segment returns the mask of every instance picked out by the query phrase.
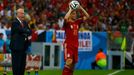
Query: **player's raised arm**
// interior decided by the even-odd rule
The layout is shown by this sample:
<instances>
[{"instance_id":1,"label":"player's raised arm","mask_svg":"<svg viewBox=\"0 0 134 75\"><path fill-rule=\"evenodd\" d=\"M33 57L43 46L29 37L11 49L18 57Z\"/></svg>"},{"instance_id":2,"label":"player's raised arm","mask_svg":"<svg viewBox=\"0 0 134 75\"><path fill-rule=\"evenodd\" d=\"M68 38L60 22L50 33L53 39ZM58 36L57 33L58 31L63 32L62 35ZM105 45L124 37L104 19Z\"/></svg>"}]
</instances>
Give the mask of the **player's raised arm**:
<instances>
[{"instance_id":1,"label":"player's raised arm","mask_svg":"<svg viewBox=\"0 0 134 75\"><path fill-rule=\"evenodd\" d=\"M90 16L89 15L84 8L80 5L79 4L79 9L81 9L85 16L84 15L83 20L85 20L89 19Z\"/></svg>"},{"instance_id":2,"label":"player's raised arm","mask_svg":"<svg viewBox=\"0 0 134 75\"><path fill-rule=\"evenodd\" d=\"M69 18L72 11L73 10L70 6L69 4L69 10L66 14L64 18L65 20L69 20L67 19Z\"/></svg>"}]
</instances>

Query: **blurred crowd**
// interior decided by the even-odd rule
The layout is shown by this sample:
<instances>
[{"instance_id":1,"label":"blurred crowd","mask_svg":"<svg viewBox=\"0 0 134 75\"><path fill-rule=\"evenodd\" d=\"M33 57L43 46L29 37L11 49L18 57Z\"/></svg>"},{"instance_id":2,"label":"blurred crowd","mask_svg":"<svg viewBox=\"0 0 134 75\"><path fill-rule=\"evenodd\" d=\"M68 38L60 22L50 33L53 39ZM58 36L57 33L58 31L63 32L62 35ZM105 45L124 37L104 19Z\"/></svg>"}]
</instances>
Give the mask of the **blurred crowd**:
<instances>
[{"instance_id":1,"label":"blurred crowd","mask_svg":"<svg viewBox=\"0 0 134 75\"><path fill-rule=\"evenodd\" d=\"M68 5L71 0L0 0L0 29L9 30L10 32L11 28L11 22L15 16L16 14L16 9L20 7L21 7L25 8L25 12L26 18L29 24L29 26L33 31L34 32L37 30L58 30L62 30L62 27L64 23L64 16L68 10ZM118 31L124 34L128 32L134 32L134 0L78 0L84 9L88 12L90 16L89 20L88 20L81 24L79 30L82 31L89 31L98 32L100 31L105 32L103 31L109 32L109 33L113 31L113 32ZM79 11L78 16L83 16L83 15L80 10L80 13ZM36 33L34 33L31 35L36 35ZM0 34L1 37L3 35L1 34ZM36 38L36 36L33 37ZM7 37L8 39L8 36ZM10 36L9 37L10 39Z\"/></svg>"},{"instance_id":2,"label":"blurred crowd","mask_svg":"<svg viewBox=\"0 0 134 75\"><path fill-rule=\"evenodd\" d=\"M27 21L28 21L31 28L45 29L46 30L53 29L53 28L57 30L59 29L63 29L61 27L63 24L64 20L63 18L66 13L68 10L68 3L72 0L0 0L0 29L3 29L10 30L11 24L11 20L15 17L16 9L19 7L24 7L26 13L25 13ZM78 0L81 4L87 11L90 15L90 19L82 24L81 23L80 29L81 31L85 30L94 31L113 31L117 30L124 31L134 31L134 0ZM82 13L80 13L80 16L82 16Z\"/></svg>"}]
</instances>

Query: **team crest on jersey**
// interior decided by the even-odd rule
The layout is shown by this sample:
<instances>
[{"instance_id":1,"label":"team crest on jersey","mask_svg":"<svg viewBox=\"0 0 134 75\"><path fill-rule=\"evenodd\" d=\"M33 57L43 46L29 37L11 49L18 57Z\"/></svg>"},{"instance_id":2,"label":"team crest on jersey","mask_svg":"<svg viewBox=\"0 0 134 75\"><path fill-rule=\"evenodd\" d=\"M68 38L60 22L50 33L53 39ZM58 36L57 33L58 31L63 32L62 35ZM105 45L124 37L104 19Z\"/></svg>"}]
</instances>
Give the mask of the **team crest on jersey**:
<instances>
[{"instance_id":1,"label":"team crest on jersey","mask_svg":"<svg viewBox=\"0 0 134 75\"><path fill-rule=\"evenodd\" d=\"M69 28L74 29L78 29L78 25L74 24L69 26L71 27Z\"/></svg>"},{"instance_id":2,"label":"team crest on jersey","mask_svg":"<svg viewBox=\"0 0 134 75\"><path fill-rule=\"evenodd\" d=\"M73 25L69 26L72 28L70 29L73 29Z\"/></svg>"},{"instance_id":3,"label":"team crest on jersey","mask_svg":"<svg viewBox=\"0 0 134 75\"><path fill-rule=\"evenodd\" d=\"M67 57L70 57L70 54L67 54Z\"/></svg>"}]
</instances>

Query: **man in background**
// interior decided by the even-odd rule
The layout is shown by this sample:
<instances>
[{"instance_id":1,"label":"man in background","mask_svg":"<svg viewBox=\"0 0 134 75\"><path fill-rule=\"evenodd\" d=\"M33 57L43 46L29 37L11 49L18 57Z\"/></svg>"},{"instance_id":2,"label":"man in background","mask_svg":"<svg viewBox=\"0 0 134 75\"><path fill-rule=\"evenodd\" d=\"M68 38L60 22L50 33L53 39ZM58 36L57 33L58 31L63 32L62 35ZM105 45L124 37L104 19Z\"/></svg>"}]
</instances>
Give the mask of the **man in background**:
<instances>
[{"instance_id":1,"label":"man in background","mask_svg":"<svg viewBox=\"0 0 134 75\"><path fill-rule=\"evenodd\" d=\"M4 46L3 33L0 33L0 53L3 53Z\"/></svg>"},{"instance_id":2,"label":"man in background","mask_svg":"<svg viewBox=\"0 0 134 75\"><path fill-rule=\"evenodd\" d=\"M10 46L12 57L12 65L13 75L24 75L25 68L26 62L26 49L27 51L29 44L30 46L30 40L29 36L31 35L31 31L28 26L27 22L25 20L24 10L23 8L19 8L18 10L17 8L17 13L16 18L12 21L11 32L11 39Z\"/></svg>"},{"instance_id":3,"label":"man in background","mask_svg":"<svg viewBox=\"0 0 134 75\"><path fill-rule=\"evenodd\" d=\"M105 67L106 67L106 56L101 48L97 51L99 52L96 54L95 60L91 65L92 69L95 69L95 67L99 67L97 68L101 69Z\"/></svg>"}]
</instances>

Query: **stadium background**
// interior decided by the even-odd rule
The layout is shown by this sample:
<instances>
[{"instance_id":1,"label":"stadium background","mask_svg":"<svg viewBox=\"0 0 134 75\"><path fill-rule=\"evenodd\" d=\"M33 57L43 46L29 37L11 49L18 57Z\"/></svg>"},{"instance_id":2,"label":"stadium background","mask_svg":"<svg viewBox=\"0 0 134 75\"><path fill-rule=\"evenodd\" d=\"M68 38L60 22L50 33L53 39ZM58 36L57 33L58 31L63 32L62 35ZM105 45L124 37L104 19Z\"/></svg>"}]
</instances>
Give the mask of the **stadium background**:
<instances>
[{"instance_id":1,"label":"stadium background","mask_svg":"<svg viewBox=\"0 0 134 75\"><path fill-rule=\"evenodd\" d=\"M99 48L103 48L105 53L108 55L106 56L110 55L110 51L115 51L124 52L122 51L121 50L121 46L124 36L126 37L127 41L126 40L127 45L125 50L130 53L126 54L126 61L125 68L128 69L133 69L133 62L134 44L134 39L133 41L134 33L134 1L132 0L78 0L84 8L85 8L92 18L89 20L81 24L79 30L83 35L87 32L91 34L92 34L90 39L86 39L83 37L82 41L88 40L92 41L88 47L88 49L84 48L82 48L88 51L83 51L83 53L80 49L79 56L79 61L76 67L76 69L84 69L88 70L85 72L88 72L89 68L91 71L91 63L94 59L96 53ZM63 24L64 20L63 18L66 13L68 9L68 4L71 0L0 0L0 33L4 34L0 36L0 60L5 61L8 63L12 62L7 59L11 59L9 54L11 52L9 48L10 38L11 22L14 17L15 17L16 9L19 7L23 7L25 8L25 12L26 18L29 24L29 26L32 30L32 40L30 40L34 43L49 43L50 45L53 43L58 43L58 35L60 35L56 32L63 30L61 27ZM61 48L60 63L60 67L57 69L62 69L64 63L63 62L63 53ZM36 54L32 47L29 47L28 54ZM119 63L114 63L115 65L111 68L116 69L120 69L120 67ZM3 67L0 67L1 70L11 70L11 68L6 68L2 66ZM112 60L116 61L120 59L120 58L115 59L116 57ZM50 66L49 69L53 69L55 67ZM80 11L79 16L83 15ZM43 63L42 65L41 69L43 69ZM59 39L64 39L63 37ZM41 52L37 52L37 54L39 53ZM107 62L111 62L111 59L110 61ZM109 67L105 68L108 69ZM64 35L64 33L61 34ZM40 51L42 50L37 50ZM112 72L114 71L109 71Z\"/></svg>"}]
</instances>

